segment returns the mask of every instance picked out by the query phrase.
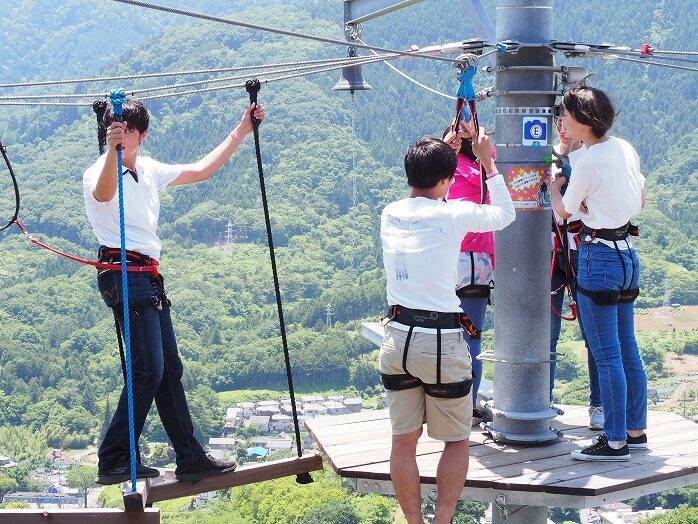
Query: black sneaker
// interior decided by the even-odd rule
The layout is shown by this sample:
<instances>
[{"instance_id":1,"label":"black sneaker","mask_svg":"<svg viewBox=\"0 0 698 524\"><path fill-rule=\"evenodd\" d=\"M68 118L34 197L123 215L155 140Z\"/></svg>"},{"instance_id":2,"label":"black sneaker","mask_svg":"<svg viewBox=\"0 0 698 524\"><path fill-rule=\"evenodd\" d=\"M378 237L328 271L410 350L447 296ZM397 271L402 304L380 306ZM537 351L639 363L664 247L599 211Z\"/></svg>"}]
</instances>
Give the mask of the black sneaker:
<instances>
[{"instance_id":1,"label":"black sneaker","mask_svg":"<svg viewBox=\"0 0 698 524\"><path fill-rule=\"evenodd\" d=\"M223 473L234 471L238 464L233 460L228 461L218 460L207 454L203 454L195 462L180 468L179 466L175 471L175 476L178 481L196 481L206 477Z\"/></svg>"},{"instance_id":2,"label":"black sneaker","mask_svg":"<svg viewBox=\"0 0 698 524\"><path fill-rule=\"evenodd\" d=\"M491 421L489 417L486 412L479 408L473 408L472 421L471 426L477 426L483 422L489 422Z\"/></svg>"},{"instance_id":3,"label":"black sneaker","mask_svg":"<svg viewBox=\"0 0 698 524\"><path fill-rule=\"evenodd\" d=\"M648 449L648 443L647 436L648 435L644 434L638 437L633 437L627 434L626 437L627 447L630 449Z\"/></svg>"},{"instance_id":4,"label":"black sneaker","mask_svg":"<svg viewBox=\"0 0 698 524\"><path fill-rule=\"evenodd\" d=\"M107 485L118 484L127 481L131 479L131 471L130 464L126 464L113 467L107 470L98 470L98 474L95 480L96 484ZM156 478L160 476L160 473L158 469L145 466L141 464L137 464L136 471L136 479Z\"/></svg>"},{"instance_id":5,"label":"black sneaker","mask_svg":"<svg viewBox=\"0 0 698 524\"><path fill-rule=\"evenodd\" d=\"M483 413L477 408L473 408L471 426L474 427L479 425L484 419Z\"/></svg>"},{"instance_id":6,"label":"black sneaker","mask_svg":"<svg viewBox=\"0 0 698 524\"><path fill-rule=\"evenodd\" d=\"M579 449L571 451L571 455L574 459L586 461L629 461L630 455L627 444L618 449L611 448L605 435L600 435L594 444L588 447L580 450Z\"/></svg>"},{"instance_id":7,"label":"black sneaker","mask_svg":"<svg viewBox=\"0 0 698 524\"><path fill-rule=\"evenodd\" d=\"M648 449L648 443L647 436L648 435L644 434L638 437L633 437L627 434L626 435L626 441L628 449ZM600 437L598 436L593 439L592 443L596 443Z\"/></svg>"}]
</instances>

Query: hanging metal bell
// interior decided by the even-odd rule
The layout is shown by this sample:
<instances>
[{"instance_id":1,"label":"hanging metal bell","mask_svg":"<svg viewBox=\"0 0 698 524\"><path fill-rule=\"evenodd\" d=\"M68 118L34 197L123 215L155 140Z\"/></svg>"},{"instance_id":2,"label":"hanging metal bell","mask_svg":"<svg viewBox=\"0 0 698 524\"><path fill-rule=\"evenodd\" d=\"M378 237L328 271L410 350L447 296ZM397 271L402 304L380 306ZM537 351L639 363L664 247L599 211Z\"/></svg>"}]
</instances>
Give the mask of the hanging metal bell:
<instances>
[{"instance_id":1,"label":"hanging metal bell","mask_svg":"<svg viewBox=\"0 0 698 524\"><path fill-rule=\"evenodd\" d=\"M364 79L362 73L362 67L360 64L355 66L349 66L341 68L341 74L340 79L331 90L338 91L349 91L353 93L356 90L371 90L372 88Z\"/></svg>"}]
</instances>

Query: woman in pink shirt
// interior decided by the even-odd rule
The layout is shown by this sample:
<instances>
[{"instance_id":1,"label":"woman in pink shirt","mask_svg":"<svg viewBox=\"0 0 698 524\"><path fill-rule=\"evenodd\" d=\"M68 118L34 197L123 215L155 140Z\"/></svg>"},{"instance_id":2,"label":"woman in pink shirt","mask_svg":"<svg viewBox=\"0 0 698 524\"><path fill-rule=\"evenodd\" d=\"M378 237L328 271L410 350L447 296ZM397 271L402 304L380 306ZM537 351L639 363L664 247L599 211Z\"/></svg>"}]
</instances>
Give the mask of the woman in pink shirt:
<instances>
[{"instance_id":1,"label":"woman in pink shirt","mask_svg":"<svg viewBox=\"0 0 698 524\"><path fill-rule=\"evenodd\" d=\"M462 240L458 265L459 282L456 288L456 293L461 301L461 307L478 329L482 329L491 289L494 285L494 235L491 231L484 233L467 233ZM470 201L478 204L489 203L489 196L482 203L482 186L481 167L473 152L469 126L461 124L458 131L461 146L457 151L457 166L453 183L448 192L447 200L461 200ZM471 338L465 333L470 350L473 374L472 384L473 412L473 426L482 422L484 413L477 405L477 395L481 380L483 364L477 357L481 351L481 340ZM448 141L457 147L458 139ZM496 155L493 147L492 158L494 159ZM450 128L443 134L448 134Z\"/></svg>"}]
</instances>

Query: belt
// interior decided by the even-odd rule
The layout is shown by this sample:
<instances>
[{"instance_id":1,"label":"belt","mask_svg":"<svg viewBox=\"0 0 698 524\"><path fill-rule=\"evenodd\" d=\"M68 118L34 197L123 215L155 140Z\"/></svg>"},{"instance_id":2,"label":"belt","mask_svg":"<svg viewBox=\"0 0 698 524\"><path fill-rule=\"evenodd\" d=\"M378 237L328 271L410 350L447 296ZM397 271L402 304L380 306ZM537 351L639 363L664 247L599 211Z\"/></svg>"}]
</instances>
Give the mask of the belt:
<instances>
[{"instance_id":1,"label":"belt","mask_svg":"<svg viewBox=\"0 0 698 524\"><path fill-rule=\"evenodd\" d=\"M609 229L603 229L605 228L596 229L583 225L582 234L591 236L594 239L601 239L609 241L617 241L626 239L630 234L635 236L638 234L638 230L636 226L634 226L629 222L619 228Z\"/></svg>"},{"instance_id":2,"label":"belt","mask_svg":"<svg viewBox=\"0 0 698 524\"><path fill-rule=\"evenodd\" d=\"M121 262L121 250L116 248L110 248L103 245L99 247L98 256L98 260L105 263L118 264ZM158 261L147 255L144 255L135 251L127 250L126 253L126 259L128 263L140 266L145 266L158 265Z\"/></svg>"},{"instance_id":3,"label":"belt","mask_svg":"<svg viewBox=\"0 0 698 524\"><path fill-rule=\"evenodd\" d=\"M130 272L151 272L154 277L158 278L158 269L159 261L147 255L142 254L135 251L127 250L126 252L127 270ZM97 267L100 269L121 270L121 250L116 248L111 248L103 245L99 247L98 256L98 261L103 265Z\"/></svg>"},{"instance_id":4,"label":"belt","mask_svg":"<svg viewBox=\"0 0 698 524\"><path fill-rule=\"evenodd\" d=\"M575 220L577 221L568 222L567 227L569 233L576 233L581 232L584 226L581 220Z\"/></svg>"},{"instance_id":5,"label":"belt","mask_svg":"<svg viewBox=\"0 0 698 524\"><path fill-rule=\"evenodd\" d=\"M396 311L393 320L402 324L416 327L449 329L454 328L461 328L460 317L461 313L455 312L447 313L406 308L402 306L394 306Z\"/></svg>"}]
</instances>

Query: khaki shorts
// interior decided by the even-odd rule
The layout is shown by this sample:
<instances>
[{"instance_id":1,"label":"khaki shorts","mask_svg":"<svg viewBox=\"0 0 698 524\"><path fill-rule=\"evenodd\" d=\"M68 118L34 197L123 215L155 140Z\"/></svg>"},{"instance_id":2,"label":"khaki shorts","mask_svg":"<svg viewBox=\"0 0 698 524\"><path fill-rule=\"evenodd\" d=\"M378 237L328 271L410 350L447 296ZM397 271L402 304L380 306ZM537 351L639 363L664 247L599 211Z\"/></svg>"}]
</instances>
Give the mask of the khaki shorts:
<instances>
[{"instance_id":1,"label":"khaki shorts","mask_svg":"<svg viewBox=\"0 0 698 524\"><path fill-rule=\"evenodd\" d=\"M387 391L393 436L415 432L426 422L428 435L432 438L443 441L458 441L466 439L470 436L473 405L472 400L472 388L466 397L458 398L437 398L426 395L423 388L419 387L398 391ZM441 383L461 382L472 378L471 359L468 346L463 337L463 331L441 334ZM437 338L436 333L425 333L413 331L409 345L406 366L408 372L428 384L436 384ZM402 364L404 348L408 332L387 325L380 351L379 368L381 373L390 374L405 374Z\"/></svg>"}]
</instances>

